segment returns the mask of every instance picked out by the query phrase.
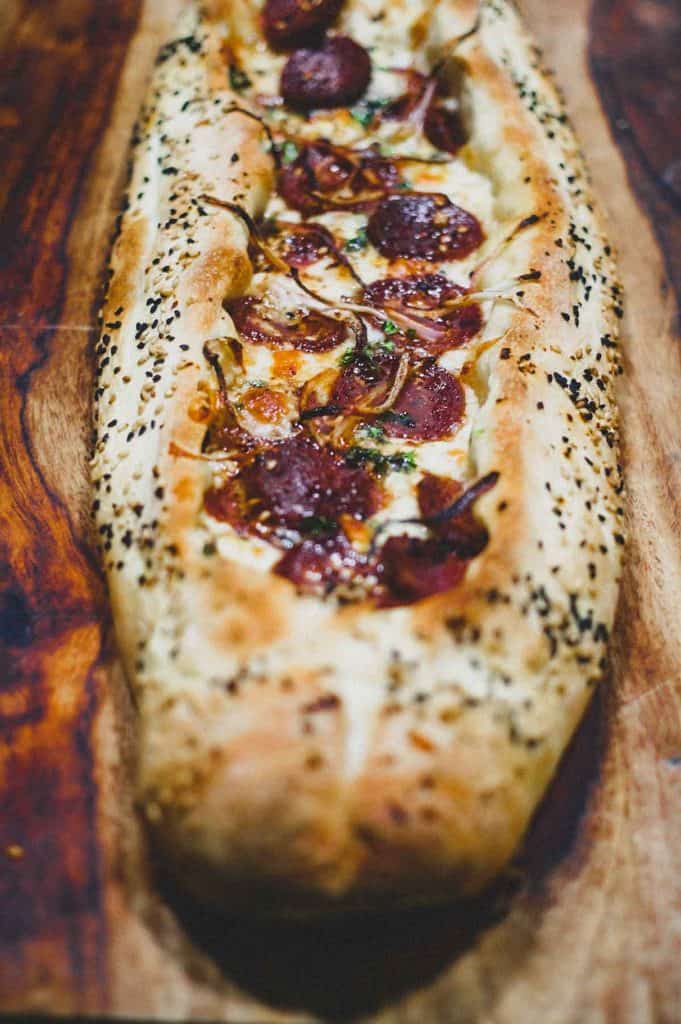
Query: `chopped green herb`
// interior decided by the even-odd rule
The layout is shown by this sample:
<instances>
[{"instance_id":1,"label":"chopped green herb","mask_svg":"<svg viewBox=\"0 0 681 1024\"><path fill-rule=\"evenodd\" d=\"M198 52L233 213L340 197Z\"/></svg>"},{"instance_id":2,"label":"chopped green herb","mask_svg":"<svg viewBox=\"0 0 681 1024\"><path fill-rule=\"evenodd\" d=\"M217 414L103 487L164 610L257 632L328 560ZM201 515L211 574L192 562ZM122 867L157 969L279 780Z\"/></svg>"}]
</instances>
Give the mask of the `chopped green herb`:
<instances>
[{"instance_id":1,"label":"chopped green herb","mask_svg":"<svg viewBox=\"0 0 681 1024\"><path fill-rule=\"evenodd\" d=\"M391 468L395 471L409 473L417 468L415 453L410 451L397 453L388 457Z\"/></svg>"},{"instance_id":2,"label":"chopped green herb","mask_svg":"<svg viewBox=\"0 0 681 1024\"><path fill-rule=\"evenodd\" d=\"M253 388L264 388L268 387L268 382L260 379L255 379L257 380L252 380L248 382L249 386Z\"/></svg>"},{"instance_id":3,"label":"chopped green herb","mask_svg":"<svg viewBox=\"0 0 681 1024\"><path fill-rule=\"evenodd\" d=\"M404 190L408 190L412 188L412 184L406 180L401 182L396 186L400 189Z\"/></svg>"},{"instance_id":4,"label":"chopped green herb","mask_svg":"<svg viewBox=\"0 0 681 1024\"><path fill-rule=\"evenodd\" d=\"M293 162L299 156L299 149L295 142L291 140L286 140L281 147L281 152L282 162L287 165Z\"/></svg>"},{"instance_id":5,"label":"chopped green herb","mask_svg":"<svg viewBox=\"0 0 681 1024\"><path fill-rule=\"evenodd\" d=\"M350 109L350 113L353 118L365 128L370 126L375 116L376 112L387 105L391 101L388 99L375 99L371 100L367 99Z\"/></svg>"},{"instance_id":6,"label":"chopped green herb","mask_svg":"<svg viewBox=\"0 0 681 1024\"><path fill-rule=\"evenodd\" d=\"M356 347L348 349L339 357L339 364L342 368L352 365L361 355L363 363L371 366L380 355L386 353L391 353L395 351L395 342L386 338L382 338L374 342L366 345L361 351Z\"/></svg>"},{"instance_id":7,"label":"chopped green herb","mask_svg":"<svg viewBox=\"0 0 681 1024\"><path fill-rule=\"evenodd\" d=\"M369 245L366 228L362 227L358 231L356 235L345 242L345 250L351 252L361 251Z\"/></svg>"},{"instance_id":8,"label":"chopped green herb","mask_svg":"<svg viewBox=\"0 0 681 1024\"><path fill-rule=\"evenodd\" d=\"M370 358L374 357L378 353L389 353L395 351L395 342L388 339L380 339L367 347L367 352Z\"/></svg>"},{"instance_id":9,"label":"chopped green herb","mask_svg":"<svg viewBox=\"0 0 681 1024\"><path fill-rule=\"evenodd\" d=\"M383 421L397 423L409 427L415 426L415 420L406 412L396 412L388 410L380 414L379 418Z\"/></svg>"},{"instance_id":10,"label":"chopped green herb","mask_svg":"<svg viewBox=\"0 0 681 1024\"><path fill-rule=\"evenodd\" d=\"M385 436L383 428L379 425L375 424L364 423L359 426L358 430L362 435L372 439L377 443L385 443Z\"/></svg>"},{"instance_id":11,"label":"chopped green herb","mask_svg":"<svg viewBox=\"0 0 681 1024\"><path fill-rule=\"evenodd\" d=\"M206 558L214 555L217 553L217 545L213 541L207 542L203 545L203 554Z\"/></svg>"},{"instance_id":12,"label":"chopped green herb","mask_svg":"<svg viewBox=\"0 0 681 1024\"><path fill-rule=\"evenodd\" d=\"M380 477L390 471L403 472L410 472L417 467L415 456L413 452L401 452L388 455L381 453L378 449L356 446L349 449L345 456L346 463L351 466L370 465Z\"/></svg>"},{"instance_id":13,"label":"chopped green herb","mask_svg":"<svg viewBox=\"0 0 681 1024\"><path fill-rule=\"evenodd\" d=\"M248 75L235 64L231 64L229 70L230 86L237 91L242 91L250 87L252 83Z\"/></svg>"},{"instance_id":14,"label":"chopped green herb","mask_svg":"<svg viewBox=\"0 0 681 1024\"><path fill-rule=\"evenodd\" d=\"M385 456L377 450L359 446L354 446L347 451L345 455L345 460L348 465L357 466L372 464L376 467L385 461Z\"/></svg>"},{"instance_id":15,"label":"chopped green herb","mask_svg":"<svg viewBox=\"0 0 681 1024\"><path fill-rule=\"evenodd\" d=\"M383 326L383 330L386 335L391 335L397 333L399 329L395 324L395 323L388 319L384 322Z\"/></svg>"},{"instance_id":16,"label":"chopped green herb","mask_svg":"<svg viewBox=\"0 0 681 1024\"><path fill-rule=\"evenodd\" d=\"M340 367L345 367L351 365L355 359L357 352L355 348L348 349L340 356L339 363Z\"/></svg>"},{"instance_id":17,"label":"chopped green herb","mask_svg":"<svg viewBox=\"0 0 681 1024\"><path fill-rule=\"evenodd\" d=\"M315 536L326 535L334 532L337 528L337 521L324 516L311 516L305 517L301 520L300 527L301 532L307 534Z\"/></svg>"},{"instance_id":18,"label":"chopped green herb","mask_svg":"<svg viewBox=\"0 0 681 1024\"><path fill-rule=\"evenodd\" d=\"M359 108L353 108L350 112L352 117L361 124L365 128L369 126L373 120L374 112L365 109L363 110Z\"/></svg>"},{"instance_id":19,"label":"chopped green herb","mask_svg":"<svg viewBox=\"0 0 681 1024\"><path fill-rule=\"evenodd\" d=\"M413 328L408 328L406 332L406 333L408 337L414 339L417 335L417 331Z\"/></svg>"}]
</instances>

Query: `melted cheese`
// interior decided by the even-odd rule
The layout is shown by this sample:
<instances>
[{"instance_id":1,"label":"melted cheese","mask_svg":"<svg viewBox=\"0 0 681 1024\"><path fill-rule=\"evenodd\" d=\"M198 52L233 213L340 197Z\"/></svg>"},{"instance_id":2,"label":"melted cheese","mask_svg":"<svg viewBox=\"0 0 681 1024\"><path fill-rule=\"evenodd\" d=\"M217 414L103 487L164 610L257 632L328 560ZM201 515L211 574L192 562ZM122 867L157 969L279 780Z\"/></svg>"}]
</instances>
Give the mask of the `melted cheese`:
<instances>
[{"instance_id":1,"label":"melted cheese","mask_svg":"<svg viewBox=\"0 0 681 1024\"><path fill-rule=\"evenodd\" d=\"M464 154L452 158L434 149L421 131L404 122L375 120L367 129L346 109L315 112L306 119L275 104L284 57L275 55L261 42L254 47L238 49L238 61L253 83L251 95L262 105L276 137L310 141L322 138L354 148L377 146L384 155L421 157L439 164L402 159L399 167L408 186L415 191L444 193L452 202L478 217L485 235L484 245L464 259L432 264L430 269L467 288L477 267L500 243L510 227L495 218L495 198L490 180L469 167ZM385 480L386 502L373 520L373 527L394 521L381 535L419 531L397 521L419 516L415 490L424 471L468 483L475 472L470 457L478 401L474 389L465 384L466 416L454 436L438 441L415 442L386 438L379 448L383 454L412 450L416 455L417 470L408 474L392 471ZM394 100L405 91L405 78L393 68L428 70L422 57L416 60L410 44L411 34L429 5L423 0L386 8L380 0L349 8L339 29L361 41L372 56L373 74L366 100ZM293 373L281 374L278 357L270 349L243 340L244 375L286 391L294 401L305 383L324 369L337 368L340 355L354 344L351 332L345 345L330 352L298 354ZM204 527L219 538L219 553L255 570L269 571L281 553L258 539L237 537L230 528L204 515ZM357 299L358 286L344 267L323 259L300 272L304 282L330 302ZM456 376L489 338L500 336L510 316L492 299L482 302L485 324L481 333L468 344L444 354L438 362ZM276 308L283 310L317 305L283 273L271 272L255 274L248 292L265 297ZM367 284L395 273L393 265L371 245L346 253L359 277ZM330 211L311 218L331 231L341 246L355 237L367 225L367 213ZM265 219L296 221L302 219L275 191L265 212ZM384 335L368 324L369 341L377 342Z\"/></svg>"}]
</instances>

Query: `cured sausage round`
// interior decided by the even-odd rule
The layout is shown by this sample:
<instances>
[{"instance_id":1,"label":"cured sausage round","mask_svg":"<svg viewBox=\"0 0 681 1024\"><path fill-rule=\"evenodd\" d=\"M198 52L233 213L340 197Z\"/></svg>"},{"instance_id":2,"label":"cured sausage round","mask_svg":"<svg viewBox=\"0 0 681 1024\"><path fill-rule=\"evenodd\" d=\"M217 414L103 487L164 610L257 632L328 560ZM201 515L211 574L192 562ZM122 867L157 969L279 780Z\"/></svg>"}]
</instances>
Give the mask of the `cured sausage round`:
<instances>
[{"instance_id":1,"label":"cured sausage round","mask_svg":"<svg viewBox=\"0 0 681 1024\"><path fill-rule=\"evenodd\" d=\"M378 205L368 222L368 236L377 249L390 260L402 258L427 260L433 262L464 258L477 248L483 240L482 228L476 217L453 203L444 195L439 193L411 193L403 195L386 196Z\"/></svg>"},{"instance_id":2,"label":"cured sausage round","mask_svg":"<svg viewBox=\"0 0 681 1024\"><path fill-rule=\"evenodd\" d=\"M414 373L410 375L390 411L390 416L385 417L384 430L389 436L422 441L440 439L450 435L462 420L465 407L465 396L462 386L456 378L433 362L426 362L417 367Z\"/></svg>"},{"instance_id":3,"label":"cured sausage round","mask_svg":"<svg viewBox=\"0 0 681 1024\"><path fill-rule=\"evenodd\" d=\"M282 168L279 177L279 192L289 206L307 215L313 215L328 210L342 209L360 211L371 209L382 199L389 190L398 186L401 179L397 165L370 149L360 152L353 151L319 140L304 146L294 161Z\"/></svg>"},{"instance_id":4,"label":"cured sausage round","mask_svg":"<svg viewBox=\"0 0 681 1024\"><path fill-rule=\"evenodd\" d=\"M345 514L362 521L380 508L382 499L380 487L364 467L350 467L341 456L304 435L298 434L256 455L251 462L221 487L209 490L206 496L206 509L213 517L230 522L239 532L253 532L268 536L278 529L292 530L304 534L311 532L331 535L338 532L338 516Z\"/></svg>"},{"instance_id":5,"label":"cured sausage round","mask_svg":"<svg viewBox=\"0 0 681 1024\"><path fill-rule=\"evenodd\" d=\"M460 301L466 294L466 290L440 273L383 278L371 283L364 289L364 299L369 304L388 311L392 310L408 314L416 329L418 347L434 356L461 345L476 335L482 327L482 312L478 303ZM422 324L425 329L419 334L418 324Z\"/></svg>"},{"instance_id":6,"label":"cured sausage round","mask_svg":"<svg viewBox=\"0 0 681 1024\"><path fill-rule=\"evenodd\" d=\"M365 92L371 77L371 62L367 51L349 37L339 35L326 38L319 48L298 48L289 57L283 70L281 80L281 94L288 105L299 110L342 107L354 102Z\"/></svg>"},{"instance_id":7,"label":"cured sausage round","mask_svg":"<svg viewBox=\"0 0 681 1024\"><path fill-rule=\"evenodd\" d=\"M253 296L246 296L229 302L226 306L240 335L252 344L261 344L271 348L286 348L309 352L318 352L330 350L343 342L347 334L347 324L316 310L303 310L287 315L274 310Z\"/></svg>"},{"instance_id":8,"label":"cured sausage round","mask_svg":"<svg viewBox=\"0 0 681 1024\"><path fill-rule=\"evenodd\" d=\"M342 6L343 0L267 0L263 10L263 26L267 40L274 49L283 50L299 46L311 41L325 30L335 20Z\"/></svg>"},{"instance_id":9,"label":"cured sausage round","mask_svg":"<svg viewBox=\"0 0 681 1024\"><path fill-rule=\"evenodd\" d=\"M279 236L285 260L292 266L299 269L307 267L336 252L336 242L330 231L320 224L303 222L299 224L291 224L286 226Z\"/></svg>"},{"instance_id":10,"label":"cured sausage round","mask_svg":"<svg viewBox=\"0 0 681 1024\"><path fill-rule=\"evenodd\" d=\"M379 579L388 592L379 603L387 607L403 604L409 604L429 596L452 589L462 580L466 570L466 563L444 543L435 538L421 539L405 535L399 535L388 539L382 549L378 571Z\"/></svg>"},{"instance_id":11,"label":"cured sausage round","mask_svg":"<svg viewBox=\"0 0 681 1024\"><path fill-rule=\"evenodd\" d=\"M467 141L467 133L461 117L458 111L450 109L443 103L434 102L429 107L425 118L424 129L426 136L433 146L451 154L456 154Z\"/></svg>"}]
</instances>

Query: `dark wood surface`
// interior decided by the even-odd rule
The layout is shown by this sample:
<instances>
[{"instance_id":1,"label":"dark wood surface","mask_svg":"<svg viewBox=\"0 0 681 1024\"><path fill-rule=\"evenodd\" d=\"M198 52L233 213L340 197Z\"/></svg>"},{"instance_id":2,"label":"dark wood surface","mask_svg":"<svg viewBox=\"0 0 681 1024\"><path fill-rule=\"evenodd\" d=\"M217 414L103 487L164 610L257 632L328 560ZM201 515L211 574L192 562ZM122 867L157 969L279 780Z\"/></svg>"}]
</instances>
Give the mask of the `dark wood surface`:
<instances>
[{"instance_id":1,"label":"dark wood surface","mask_svg":"<svg viewBox=\"0 0 681 1024\"><path fill-rule=\"evenodd\" d=\"M666 271L675 294L678 322L681 327L681 5L677 0L600 0L592 6L589 45L590 67L606 111L614 138L625 159L632 189L645 207L665 261Z\"/></svg>"},{"instance_id":2,"label":"dark wood surface","mask_svg":"<svg viewBox=\"0 0 681 1024\"><path fill-rule=\"evenodd\" d=\"M2 732L0 812L0 999L20 1002L24 991L42 992L37 1002L49 1010L96 1009L106 1005L106 935L92 730L101 694L94 670L100 653L105 601L91 549L84 539L87 481L85 457L88 431L91 332L95 314L91 256L101 258L101 240L94 253L75 249L74 226L81 214L94 152L106 129L127 46L138 22L138 3L30 2L5 5L0 112L0 247L0 522L0 728Z\"/></svg>"},{"instance_id":3,"label":"dark wood surface","mask_svg":"<svg viewBox=\"0 0 681 1024\"><path fill-rule=\"evenodd\" d=\"M519 1024L679 1024L681 1016L681 468L679 305L681 301L681 6L671 0L524 1L522 7L557 69L618 248L626 292L625 375L621 395L632 542L614 649L613 679L583 725L513 872L483 898L467 906L311 929L200 919L148 874L148 851L129 802L127 779L126 691L110 638L107 603L89 528L87 461L94 322L126 165L127 142L153 57L182 0L6 0L0 7L0 533L0 1009L220 1021L363 1019L399 1024Z\"/></svg>"}]
</instances>

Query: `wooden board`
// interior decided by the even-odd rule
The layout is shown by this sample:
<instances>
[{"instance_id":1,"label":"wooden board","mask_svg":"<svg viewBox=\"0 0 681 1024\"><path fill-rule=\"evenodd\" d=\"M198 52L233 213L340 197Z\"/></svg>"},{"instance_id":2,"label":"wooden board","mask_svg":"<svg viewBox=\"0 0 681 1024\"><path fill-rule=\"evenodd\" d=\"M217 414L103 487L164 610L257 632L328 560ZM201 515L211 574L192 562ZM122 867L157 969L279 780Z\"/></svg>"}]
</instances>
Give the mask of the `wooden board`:
<instances>
[{"instance_id":1,"label":"wooden board","mask_svg":"<svg viewBox=\"0 0 681 1024\"><path fill-rule=\"evenodd\" d=\"M106 599L89 527L87 453L95 313L126 166L128 140L155 52L182 0L6 0L0 7L3 88L0 92L0 465L0 1010L89 1014L172 1020L256 1021L365 1020L383 1024L601 1024L677 1024L681 1019L681 713L681 377L678 306L681 295L681 142L679 138L681 11L675 0L604 0L522 4L564 89L618 248L626 293L625 374L621 388L631 545L613 652L612 678L581 729L513 872L475 904L324 927L256 927L192 914L150 875L148 850L129 801L130 710L111 638Z\"/></svg>"}]
</instances>

